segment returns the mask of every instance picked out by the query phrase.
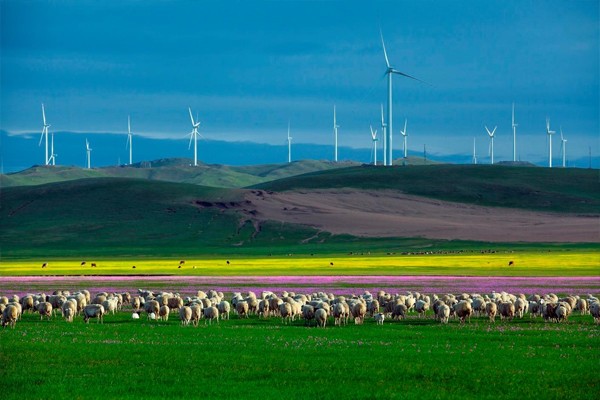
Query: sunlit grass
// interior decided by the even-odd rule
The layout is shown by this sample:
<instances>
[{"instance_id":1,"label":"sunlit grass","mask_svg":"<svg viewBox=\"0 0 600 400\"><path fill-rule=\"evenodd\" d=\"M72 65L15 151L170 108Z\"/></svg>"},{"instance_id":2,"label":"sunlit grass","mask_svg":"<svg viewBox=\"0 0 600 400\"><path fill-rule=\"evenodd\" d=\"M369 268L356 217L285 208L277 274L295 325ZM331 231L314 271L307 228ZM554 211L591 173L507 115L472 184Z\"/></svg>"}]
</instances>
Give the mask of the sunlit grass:
<instances>
[{"instance_id":1,"label":"sunlit grass","mask_svg":"<svg viewBox=\"0 0 600 400\"><path fill-rule=\"evenodd\" d=\"M18 261L4 261L0 263L0 276L29 275L133 275L234 276L313 275L454 275L477 276L595 276L600 274L600 253L593 251L545 251L543 252L509 252L457 254L403 255L396 254L386 255L354 255L330 257L303 255L290 255L286 257L267 257L187 259L180 265L181 259L108 259L86 260L85 265L81 265L83 260L51 260L37 259ZM42 263L47 263L46 267L42 269Z\"/></svg>"}]
</instances>

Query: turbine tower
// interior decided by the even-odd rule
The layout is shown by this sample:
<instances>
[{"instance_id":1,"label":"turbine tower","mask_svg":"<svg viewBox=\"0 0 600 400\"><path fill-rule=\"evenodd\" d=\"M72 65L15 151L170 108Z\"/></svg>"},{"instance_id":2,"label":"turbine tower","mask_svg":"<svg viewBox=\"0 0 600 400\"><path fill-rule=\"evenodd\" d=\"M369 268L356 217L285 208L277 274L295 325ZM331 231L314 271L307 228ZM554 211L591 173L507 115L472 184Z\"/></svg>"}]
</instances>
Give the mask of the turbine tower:
<instances>
[{"instance_id":1,"label":"turbine tower","mask_svg":"<svg viewBox=\"0 0 600 400\"><path fill-rule=\"evenodd\" d=\"M88 140L86 138L86 155L87 165L87 169L91 169L91 153L92 149L90 148Z\"/></svg>"},{"instance_id":2,"label":"turbine tower","mask_svg":"<svg viewBox=\"0 0 600 400\"><path fill-rule=\"evenodd\" d=\"M476 146L476 138L474 138L473 143L473 153L472 162L475 166L477 163Z\"/></svg>"},{"instance_id":3,"label":"turbine tower","mask_svg":"<svg viewBox=\"0 0 600 400\"><path fill-rule=\"evenodd\" d=\"M126 148L129 148L129 165L132 165L132 135L130 123L130 116L128 116L128 136L126 146Z\"/></svg>"},{"instance_id":4,"label":"turbine tower","mask_svg":"<svg viewBox=\"0 0 600 400\"><path fill-rule=\"evenodd\" d=\"M513 162L517 162L516 147L516 127L519 125L515 123L514 108L514 104L513 102L512 109L512 119L513 139Z\"/></svg>"},{"instance_id":5,"label":"turbine tower","mask_svg":"<svg viewBox=\"0 0 600 400\"><path fill-rule=\"evenodd\" d=\"M562 167L565 168L566 166L566 146L567 140L565 139L564 138L562 130L562 126L560 129L561 139L561 143L562 163Z\"/></svg>"},{"instance_id":6,"label":"turbine tower","mask_svg":"<svg viewBox=\"0 0 600 400\"><path fill-rule=\"evenodd\" d=\"M288 163L291 163L291 144L292 138L290 135L290 124L288 120L288 130L287 134L288 150Z\"/></svg>"},{"instance_id":7,"label":"turbine tower","mask_svg":"<svg viewBox=\"0 0 600 400\"><path fill-rule=\"evenodd\" d=\"M555 134L555 131L551 131L550 128L550 122L549 118L546 118L546 130L549 140L549 168L552 168L552 135Z\"/></svg>"},{"instance_id":8,"label":"turbine tower","mask_svg":"<svg viewBox=\"0 0 600 400\"><path fill-rule=\"evenodd\" d=\"M42 104L43 124L43 128L42 133L40 138L39 147L41 144L45 136L45 156L44 163L45 165L49 165L50 161L49 157L48 138L48 129L51 125L47 123L45 115L45 110L43 102Z\"/></svg>"},{"instance_id":9,"label":"turbine tower","mask_svg":"<svg viewBox=\"0 0 600 400\"><path fill-rule=\"evenodd\" d=\"M199 135L198 129L200 125L200 121L194 121L194 119L191 111L191 107L188 108L193 130L190 133L190 141L188 147L188 151L191 147L192 139L194 142L194 166L197 166L197 139Z\"/></svg>"},{"instance_id":10,"label":"turbine tower","mask_svg":"<svg viewBox=\"0 0 600 400\"><path fill-rule=\"evenodd\" d=\"M425 83L414 77L402 72L395 69L391 66L389 61L383 37L381 30L380 32L383 50L387 68L386 73L388 81L387 106L388 117L387 132L387 163L384 155L384 165L389 165L390 167L393 163L392 158L393 149L392 140L393 133L392 114L392 78L393 74L397 74L408 78L416 80ZM384 147L386 145L384 141Z\"/></svg>"},{"instance_id":11,"label":"turbine tower","mask_svg":"<svg viewBox=\"0 0 600 400\"><path fill-rule=\"evenodd\" d=\"M497 126L495 126L493 130L490 133L490 131L486 125L485 128L490 138L490 143L489 152L491 156L491 164L494 164L494 137Z\"/></svg>"},{"instance_id":12,"label":"turbine tower","mask_svg":"<svg viewBox=\"0 0 600 400\"><path fill-rule=\"evenodd\" d=\"M403 157L406 162L407 156L407 119L405 119L404 130L401 131L401 133L403 137L403 149L404 153Z\"/></svg>"},{"instance_id":13,"label":"turbine tower","mask_svg":"<svg viewBox=\"0 0 600 400\"><path fill-rule=\"evenodd\" d=\"M373 150L373 154L374 164L376 167L377 163L377 142L378 140L376 136L377 136L377 130L373 130L372 126L370 126L371 136L372 136Z\"/></svg>"},{"instance_id":14,"label":"turbine tower","mask_svg":"<svg viewBox=\"0 0 600 400\"><path fill-rule=\"evenodd\" d=\"M385 166L387 158L386 156L387 142L386 134L387 132L387 124L385 123L384 114L383 104L381 104L381 124L383 140L383 161Z\"/></svg>"},{"instance_id":15,"label":"turbine tower","mask_svg":"<svg viewBox=\"0 0 600 400\"><path fill-rule=\"evenodd\" d=\"M336 118L336 108L334 104L333 122L334 140L334 161L337 162L338 160L338 131L339 125L337 125Z\"/></svg>"},{"instance_id":16,"label":"turbine tower","mask_svg":"<svg viewBox=\"0 0 600 400\"><path fill-rule=\"evenodd\" d=\"M51 136L51 153L49 161L50 161L51 165L55 166L55 159L57 155L57 154L54 153L54 133L52 133Z\"/></svg>"}]
</instances>

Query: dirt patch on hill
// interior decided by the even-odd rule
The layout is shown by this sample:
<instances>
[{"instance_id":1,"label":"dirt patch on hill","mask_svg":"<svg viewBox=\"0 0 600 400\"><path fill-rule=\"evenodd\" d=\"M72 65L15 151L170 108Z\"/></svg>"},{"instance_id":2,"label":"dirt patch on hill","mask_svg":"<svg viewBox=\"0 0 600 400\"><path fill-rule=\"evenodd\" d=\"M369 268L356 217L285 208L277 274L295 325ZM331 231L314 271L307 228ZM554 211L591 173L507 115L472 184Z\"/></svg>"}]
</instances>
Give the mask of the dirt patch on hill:
<instances>
[{"instance_id":1,"label":"dirt patch on hill","mask_svg":"<svg viewBox=\"0 0 600 400\"><path fill-rule=\"evenodd\" d=\"M422 237L436 239L455 239L500 242L600 242L600 215L574 215L545 213L504 208L485 207L437 200L390 191L324 190L275 193L257 190L246 194L246 210L252 209L252 217L261 220L274 220L307 225L336 234L349 234L366 237Z\"/></svg>"}]
</instances>

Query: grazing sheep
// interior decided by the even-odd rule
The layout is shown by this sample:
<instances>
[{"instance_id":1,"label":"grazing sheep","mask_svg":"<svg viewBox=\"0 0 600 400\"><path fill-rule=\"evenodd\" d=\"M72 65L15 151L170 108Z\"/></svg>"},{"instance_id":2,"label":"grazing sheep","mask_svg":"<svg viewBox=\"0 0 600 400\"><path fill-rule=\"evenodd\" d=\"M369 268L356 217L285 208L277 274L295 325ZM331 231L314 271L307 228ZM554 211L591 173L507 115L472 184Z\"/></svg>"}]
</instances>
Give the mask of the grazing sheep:
<instances>
[{"instance_id":1,"label":"grazing sheep","mask_svg":"<svg viewBox=\"0 0 600 400\"><path fill-rule=\"evenodd\" d=\"M498 311L502 320L505 319L511 320L514 318L515 314L515 305L511 302L501 302L498 306Z\"/></svg>"},{"instance_id":2,"label":"grazing sheep","mask_svg":"<svg viewBox=\"0 0 600 400\"><path fill-rule=\"evenodd\" d=\"M589 309L590 313L592 316L595 323L600 323L600 302L596 301L590 303Z\"/></svg>"},{"instance_id":3,"label":"grazing sheep","mask_svg":"<svg viewBox=\"0 0 600 400\"><path fill-rule=\"evenodd\" d=\"M182 307L183 305L183 300L182 298L178 296L174 296L167 299L167 306L172 310L176 310Z\"/></svg>"},{"instance_id":4,"label":"grazing sheep","mask_svg":"<svg viewBox=\"0 0 600 400\"><path fill-rule=\"evenodd\" d=\"M441 323L446 324L447 324L449 319L450 313L450 307L446 304L441 304L437 309L436 317L440 320Z\"/></svg>"},{"instance_id":5,"label":"grazing sheep","mask_svg":"<svg viewBox=\"0 0 600 400\"><path fill-rule=\"evenodd\" d=\"M73 322L73 318L76 313L77 313L77 304L75 300L67 300L62 306L62 312L63 316L67 322Z\"/></svg>"},{"instance_id":6,"label":"grazing sheep","mask_svg":"<svg viewBox=\"0 0 600 400\"><path fill-rule=\"evenodd\" d=\"M12 329L13 328L14 328L19 315L18 308L13 304L8 304L2 313L2 327L6 327L6 325L10 325Z\"/></svg>"},{"instance_id":7,"label":"grazing sheep","mask_svg":"<svg viewBox=\"0 0 600 400\"><path fill-rule=\"evenodd\" d=\"M197 327L200 319L202 316L203 306L199 303L195 303L190 307L191 309L191 321L193 325Z\"/></svg>"},{"instance_id":8,"label":"grazing sheep","mask_svg":"<svg viewBox=\"0 0 600 400\"><path fill-rule=\"evenodd\" d=\"M229 315L231 307L229 302L225 300L221 300L223 301L220 301L217 307L222 319L226 319L229 320Z\"/></svg>"},{"instance_id":9,"label":"grazing sheep","mask_svg":"<svg viewBox=\"0 0 600 400\"><path fill-rule=\"evenodd\" d=\"M375 319L377 325L383 325L385 317L386 316L382 313L378 313L374 315L374 319Z\"/></svg>"},{"instance_id":10,"label":"grazing sheep","mask_svg":"<svg viewBox=\"0 0 600 400\"><path fill-rule=\"evenodd\" d=\"M366 306L364 303L360 302L355 304L352 308L352 315L354 319L355 324L363 324L365 315L366 315Z\"/></svg>"},{"instance_id":11,"label":"grazing sheep","mask_svg":"<svg viewBox=\"0 0 600 400\"><path fill-rule=\"evenodd\" d=\"M326 310L322 308L320 308L315 311L314 316L317 326L317 327L321 327L325 328L328 316L328 314Z\"/></svg>"},{"instance_id":12,"label":"grazing sheep","mask_svg":"<svg viewBox=\"0 0 600 400\"><path fill-rule=\"evenodd\" d=\"M103 316L105 313L104 307L100 304L91 304L86 306L85 306L83 310L83 315L84 321L85 323L89 323L89 319L93 318L97 318L98 319L97 323L103 323Z\"/></svg>"},{"instance_id":13,"label":"grazing sheep","mask_svg":"<svg viewBox=\"0 0 600 400\"><path fill-rule=\"evenodd\" d=\"M472 308L471 303L467 300L460 300L454 307L454 312L459 319L461 323L463 323L468 319L470 323L470 317L472 313Z\"/></svg>"},{"instance_id":14,"label":"grazing sheep","mask_svg":"<svg viewBox=\"0 0 600 400\"><path fill-rule=\"evenodd\" d=\"M497 304L493 302L488 302L487 304L486 302L486 307L485 309L488 316L490 322L494 323L495 321L495 317L497 313Z\"/></svg>"},{"instance_id":15,"label":"grazing sheep","mask_svg":"<svg viewBox=\"0 0 600 400\"><path fill-rule=\"evenodd\" d=\"M345 310L344 303L339 302L341 303L335 303L333 307L334 325L340 325L341 327L342 322L346 323L345 316Z\"/></svg>"},{"instance_id":16,"label":"grazing sheep","mask_svg":"<svg viewBox=\"0 0 600 400\"><path fill-rule=\"evenodd\" d=\"M478 296L473 298L472 306L473 312L473 314L479 316L485 313L486 311L486 302L484 298Z\"/></svg>"},{"instance_id":17,"label":"grazing sheep","mask_svg":"<svg viewBox=\"0 0 600 400\"><path fill-rule=\"evenodd\" d=\"M158 315L160 310L160 306L158 302L155 300L151 300L147 302L146 302L144 306L144 310L147 314L147 319L150 319L150 314Z\"/></svg>"},{"instance_id":18,"label":"grazing sheep","mask_svg":"<svg viewBox=\"0 0 600 400\"><path fill-rule=\"evenodd\" d=\"M132 299L131 300L131 304L132 310L137 311L139 311L141 308L141 298L138 296L137 296Z\"/></svg>"},{"instance_id":19,"label":"grazing sheep","mask_svg":"<svg viewBox=\"0 0 600 400\"><path fill-rule=\"evenodd\" d=\"M103 301L102 304L107 314L110 313L114 315L118 307L118 302L117 298L110 298L108 299Z\"/></svg>"},{"instance_id":20,"label":"grazing sheep","mask_svg":"<svg viewBox=\"0 0 600 400\"><path fill-rule=\"evenodd\" d=\"M269 314L269 302L267 299L263 299L259 301L258 306L258 314L260 318L266 318Z\"/></svg>"},{"instance_id":21,"label":"grazing sheep","mask_svg":"<svg viewBox=\"0 0 600 400\"><path fill-rule=\"evenodd\" d=\"M515 301L514 305L515 309L515 315L519 318L523 318L524 313L528 311L527 310L528 305L527 301L521 298L517 298Z\"/></svg>"},{"instance_id":22,"label":"grazing sheep","mask_svg":"<svg viewBox=\"0 0 600 400\"><path fill-rule=\"evenodd\" d=\"M279 311L282 319L282 323L290 323L292 319L293 314L292 313L292 308L290 303L285 302L279 305Z\"/></svg>"},{"instance_id":23,"label":"grazing sheep","mask_svg":"<svg viewBox=\"0 0 600 400\"><path fill-rule=\"evenodd\" d=\"M415 304L415 310L418 314L419 317L424 317L426 312L429 310L429 303L425 301L420 299Z\"/></svg>"},{"instance_id":24,"label":"grazing sheep","mask_svg":"<svg viewBox=\"0 0 600 400\"><path fill-rule=\"evenodd\" d=\"M192 311L191 307L187 306L185 306L181 308L180 307L179 314L181 322L181 325L189 325L190 322L192 317Z\"/></svg>"},{"instance_id":25,"label":"grazing sheep","mask_svg":"<svg viewBox=\"0 0 600 400\"><path fill-rule=\"evenodd\" d=\"M372 317L377 313L379 313L380 304L378 300L372 300L368 305L368 311Z\"/></svg>"},{"instance_id":26,"label":"grazing sheep","mask_svg":"<svg viewBox=\"0 0 600 400\"><path fill-rule=\"evenodd\" d=\"M248 302L244 301L238 301L236 304L236 311L238 315L239 318L248 318L248 313L249 307Z\"/></svg>"},{"instance_id":27,"label":"grazing sheep","mask_svg":"<svg viewBox=\"0 0 600 400\"><path fill-rule=\"evenodd\" d=\"M169 316L170 312L170 308L168 306L164 305L160 307L158 315L158 319L164 321L168 321Z\"/></svg>"},{"instance_id":28,"label":"grazing sheep","mask_svg":"<svg viewBox=\"0 0 600 400\"><path fill-rule=\"evenodd\" d=\"M20 301L21 301L22 311L23 313L29 310L34 311L35 311L34 305L34 301L33 296L29 295L23 297Z\"/></svg>"},{"instance_id":29,"label":"grazing sheep","mask_svg":"<svg viewBox=\"0 0 600 400\"><path fill-rule=\"evenodd\" d=\"M38 311L40 315L40 319L41 321L45 315L49 321L52 316L52 312L53 308L52 309L52 304L48 302L42 302L37 305L37 311Z\"/></svg>"},{"instance_id":30,"label":"grazing sheep","mask_svg":"<svg viewBox=\"0 0 600 400\"><path fill-rule=\"evenodd\" d=\"M404 319L406 316L407 311L407 307L405 304L401 303L397 303L394 307L392 312L391 315L392 319Z\"/></svg>"},{"instance_id":31,"label":"grazing sheep","mask_svg":"<svg viewBox=\"0 0 600 400\"><path fill-rule=\"evenodd\" d=\"M219 321L219 311L217 307L213 306L209 307L204 309L204 318L209 322L207 323L212 324L212 320L216 320L217 324ZM206 325L206 320L205 323Z\"/></svg>"},{"instance_id":32,"label":"grazing sheep","mask_svg":"<svg viewBox=\"0 0 600 400\"><path fill-rule=\"evenodd\" d=\"M576 310L580 311L580 315L584 315L588 313L588 304L587 300L583 298L579 298L577 301L577 303L575 309Z\"/></svg>"},{"instance_id":33,"label":"grazing sheep","mask_svg":"<svg viewBox=\"0 0 600 400\"><path fill-rule=\"evenodd\" d=\"M561 302L556 309L556 313L558 322L565 321L567 321L568 317L570 314L570 309L567 302Z\"/></svg>"},{"instance_id":34,"label":"grazing sheep","mask_svg":"<svg viewBox=\"0 0 600 400\"><path fill-rule=\"evenodd\" d=\"M302 319L306 320L305 321L305 325L310 325L311 319L312 321L315 317L315 310L313 306L307 304L303 305L301 309L302 315Z\"/></svg>"},{"instance_id":35,"label":"grazing sheep","mask_svg":"<svg viewBox=\"0 0 600 400\"><path fill-rule=\"evenodd\" d=\"M556 303L545 303L543 306L542 315L545 321L558 321L558 317L556 313L556 309L558 308L558 304Z\"/></svg>"}]
</instances>

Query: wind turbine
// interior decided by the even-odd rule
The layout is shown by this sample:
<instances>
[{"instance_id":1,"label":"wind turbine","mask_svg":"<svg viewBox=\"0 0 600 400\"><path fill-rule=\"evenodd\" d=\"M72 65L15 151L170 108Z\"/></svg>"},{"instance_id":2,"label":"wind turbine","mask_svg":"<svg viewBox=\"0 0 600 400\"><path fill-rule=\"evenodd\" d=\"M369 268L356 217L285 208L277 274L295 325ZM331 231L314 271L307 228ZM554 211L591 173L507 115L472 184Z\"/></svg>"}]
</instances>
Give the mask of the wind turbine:
<instances>
[{"instance_id":1,"label":"wind turbine","mask_svg":"<svg viewBox=\"0 0 600 400\"><path fill-rule=\"evenodd\" d=\"M555 134L555 131L551 131L550 128L550 122L549 118L546 118L546 131L549 138L549 168L552 168L552 135Z\"/></svg>"},{"instance_id":2,"label":"wind turbine","mask_svg":"<svg viewBox=\"0 0 600 400\"><path fill-rule=\"evenodd\" d=\"M291 163L291 144L292 138L290 135L290 124L288 120L288 130L287 134L288 150L288 163Z\"/></svg>"},{"instance_id":3,"label":"wind turbine","mask_svg":"<svg viewBox=\"0 0 600 400\"><path fill-rule=\"evenodd\" d=\"M188 150L189 150L191 146L192 140L194 141L194 166L197 166L197 139L199 135L198 129L200 125L200 121L194 121L194 119L191 111L191 107L189 107L189 113L191 120L193 130L190 133L190 141L188 146Z\"/></svg>"},{"instance_id":4,"label":"wind turbine","mask_svg":"<svg viewBox=\"0 0 600 400\"><path fill-rule=\"evenodd\" d=\"M86 155L87 165L87 169L90 169L91 167L91 153L92 149L90 148L88 140L86 138Z\"/></svg>"},{"instance_id":5,"label":"wind turbine","mask_svg":"<svg viewBox=\"0 0 600 400\"><path fill-rule=\"evenodd\" d=\"M475 166L477 163L476 146L476 138L474 138L473 143L473 153L472 162Z\"/></svg>"},{"instance_id":6,"label":"wind turbine","mask_svg":"<svg viewBox=\"0 0 600 400\"><path fill-rule=\"evenodd\" d=\"M387 129L387 124L385 123L384 114L383 104L381 104L381 124L383 140L383 157L384 165L386 165L386 161L387 159L386 155L387 143L387 139L386 135Z\"/></svg>"},{"instance_id":7,"label":"wind turbine","mask_svg":"<svg viewBox=\"0 0 600 400\"><path fill-rule=\"evenodd\" d=\"M45 112L44 104L42 103L43 124L43 128L38 147L39 146L40 146L45 136L45 165L49 165L50 159L49 160L48 147L48 129L51 125L47 123L46 119Z\"/></svg>"},{"instance_id":8,"label":"wind turbine","mask_svg":"<svg viewBox=\"0 0 600 400\"><path fill-rule=\"evenodd\" d=\"M490 131L486 125L485 128L490 138L490 143L489 152L491 156L491 164L494 164L494 136L497 126L495 126L493 130L490 133Z\"/></svg>"},{"instance_id":9,"label":"wind turbine","mask_svg":"<svg viewBox=\"0 0 600 400\"><path fill-rule=\"evenodd\" d=\"M51 155L49 160L51 163L51 165L55 166L55 159L57 155L57 154L54 153L54 133L52 133L51 136Z\"/></svg>"},{"instance_id":10,"label":"wind turbine","mask_svg":"<svg viewBox=\"0 0 600 400\"><path fill-rule=\"evenodd\" d=\"M388 114L387 135L387 163L384 155L384 165L392 166L392 149L393 151L392 140L393 133L392 124L392 78L393 74L396 74L424 83L424 82L414 77L402 72L395 69L391 66L389 61L383 37L381 30L380 32L381 38L387 69L385 73L388 79L388 100L387 109ZM385 141L384 146L385 148Z\"/></svg>"},{"instance_id":11,"label":"wind turbine","mask_svg":"<svg viewBox=\"0 0 600 400\"><path fill-rule=\"evenodd\" d=\"M561 143L562 163L562 167L565 168L566 166L566 146L567 140L565 139L564 138L562 130L562 126L560 129L561 139Z\"/></svg>"},{"instance_id":12,"label":"wind turbine","mask_svg":"<svg viewBox=\"0 0 600 400\"><path fill-rule=\"evenodd\" d=\"M513 139L513 162L515 162L517 161L516 154L516 127L519 125L515 123L514 108L514 104L513 102L512 109L512 119Z\"/></svg>"},{"instance_id":13,"label":"wind turbine","mask_svg":"<svg viewBox=\"0 0 600 400\"><path fill-rule=\"evenodd\" d=\"M373 130L373 128L374 127L370 126L371 136L372 136L373 150L373 154L374 164L376 167L377 163L377 142L378 140L376 136L377 134L377 130Z\"/></svg>"},{"instance_id":14,"label":"wind turbine","mask_svg":"<svg viewBox=\"0 0 600 400\"><path fill-rule=\"evenodd\" d=\"M338 160L338 131L339 125L337 125L336 118L336 108L334 104L333 124L334 138L334 161L337 162Z\"/></svg>"},{"instance_id":15,"label":"wind turbine","mask_svg":"<svg viewBox=\"0 0 600 400\"><path fill-rule=\"evenodd\" d=\"M132 135L130 123L130 116L128 116L128 136L126 146L126 148L129 147L129 165L132 165Z\"/></svg>"},{"instance_id":16,"label":"wind turbine","mask_svg":"<svg viewBox=\"0 0 600 400\"><path fill-rule=\"evenodd\" d=\"M407 119L405 119L404 130L401 131L401 133L403 137L403 144L404 156L403 156L406 162L407 156Z\"/></svg>"}]
</instances>

